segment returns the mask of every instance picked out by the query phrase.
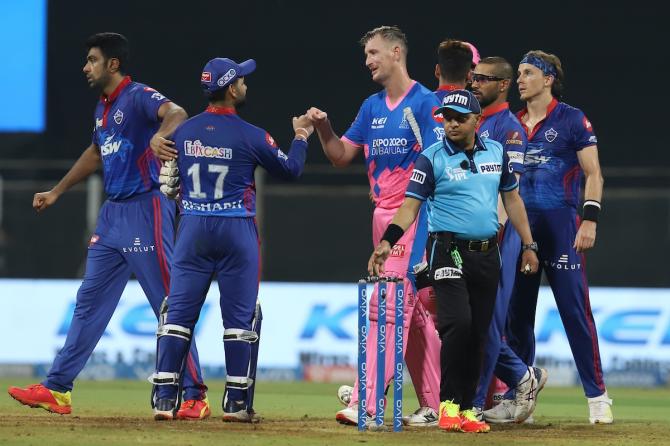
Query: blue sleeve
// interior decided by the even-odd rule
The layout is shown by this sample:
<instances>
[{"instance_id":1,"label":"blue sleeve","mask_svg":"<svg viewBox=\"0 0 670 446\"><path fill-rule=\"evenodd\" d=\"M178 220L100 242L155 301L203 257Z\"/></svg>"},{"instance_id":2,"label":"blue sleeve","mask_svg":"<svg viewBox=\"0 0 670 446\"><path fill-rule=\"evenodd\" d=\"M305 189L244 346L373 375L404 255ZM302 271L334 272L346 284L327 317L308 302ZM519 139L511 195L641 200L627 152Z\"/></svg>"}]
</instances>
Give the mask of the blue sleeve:
<instances>
[{"instance_id":1,"label":"blue sleeve","mask_svg":"<svg viewBox=\"0 0 670 446\"><path fill-rule=\"evenodd\" d=\"M500 142L503 146L504 152L508 155L510 166L514 172L520 173L524 173L524 158L528 143L527 136L520 123L515 119L506 120L500 130L501 136L495 140Z\"/></svg>"},{"instance_id":2,"label":"blue sleeve","mask_svg":"<svg viewBox=\"0 0 670 446\"><path fill-rule=\"evenodd\" d=\"M251 139L252 146L257 162L273 176L286 180L293 180L299 178L303 172L308 144L304 141L297 139L293 139L288 156L280 149L270 134L261 129L253 129Z\"/></svg>"},{"instance_id":3,"label":"blue sleeve","mask_svg":"<svg viewBox=\"0 0 670 446\"><path fill-rule=\"evenodd\" d=\"M506 152L503 149L503 158L501 178L499 188L499 190L503 192L507 192L511 191L515 189L519 186L512 166Z\"/></svg>"},{"instance_id":4,"label":"blue sleeve","mask_svg":"<svg viewBox=\"0 0 670 446\"><path fill-rule=\"evenodd\" d=\"M444 134L444 129L441 123L436 120L433 114L434 110L438 108L440 104L436 96L432 93L424 97L426 98L422 101L418 111L413 111L414 113L421 132L423 145L422 149L428 148L435 143L441 141Z\"/></svg>"},{"instance_id":5,"label":"blue sleeve","mask_svg":"<svg viewBox=\"0 0 670 446\"><path fill-rule=\"evenodd\" d=\"M576 151L580 151L583 148L597 144L597 138L593 131L592 126L590 122L581 110L575 109L575 113L571 113L570 120L570 129L573 140L573 146Z\"/></svg>"},{"instance_id":6,"label":"blue sleeve","mask_svg":"<svg viewBox=\"0 0 670 446\"><path fill-rule=\"evenodd\" d=\"M362 104L355 119L348 130L347 130L343 136L345 139L357 146L362 146L367 142L368 130L370 125L369 112L369 97Z\"/></svg>"},{"instance_id":7,"label":"blue sleeve","mask_svg":"<svg viewBox=\"0 0 670 446\"><path fill-rule=\"evenodd\" d=\"M145 87L138 88L138 91L135 95L135 103L138 108L142 110L145 116L151 121L158 122L159 120L158 115L158 111L161 105L171 101L163 95L151 87L143 86Z\"/></svg>"},{"instance_id":8,"label":"blue sleeve","mask_svg":"<svg viewBox=\"0 0 670 446\"><path fill-rule=\"evenodd\" d=\"M421 154L417 159L404 196L424 201L428 198L433 196L435 185L433 167L429 159L425 155Z\"/></svg>"}]
</instances>

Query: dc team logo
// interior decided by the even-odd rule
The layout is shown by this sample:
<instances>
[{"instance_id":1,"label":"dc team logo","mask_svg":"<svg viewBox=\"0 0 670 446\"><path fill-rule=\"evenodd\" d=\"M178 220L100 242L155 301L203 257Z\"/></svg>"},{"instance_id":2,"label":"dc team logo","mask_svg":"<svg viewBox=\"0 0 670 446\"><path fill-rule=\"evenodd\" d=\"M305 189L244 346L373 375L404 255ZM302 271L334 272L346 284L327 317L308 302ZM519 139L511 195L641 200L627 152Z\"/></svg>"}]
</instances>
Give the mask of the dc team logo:
<instances>
[{"instance_id":1,"label":"dc team logo","mask_svg":"<svg viewBox=\"0 0 670 446\"><path fill-rule=\"evenodd\" d=\"M410 127L408 122L405 116L403 116L403 118L399 125L398 129L409 129Z\"/></svg>"},{"instance_id":2,"label":"dc team logo","mask_svg":"<svg viewBox=\"0 0 670 446\"><path fill-rule=\"evenodd\" d=\"M124 116L123 112L119 109L117 109L117 110L113 116L113 118L116 124L119 125L122 123Z\"/></svg>"},{"instance_id":3,"label":"dc team logo","mask_svg":"<svg viewBox=\"0 0 670 446\"><path fill-rule=\"evenodd\" d=\"M555 140L558 135L558 132L552 128L548 129L550 130L545 131L544 135L545 135L546 140L551 143L552 142Z\"/></svg>"}]
</instances>

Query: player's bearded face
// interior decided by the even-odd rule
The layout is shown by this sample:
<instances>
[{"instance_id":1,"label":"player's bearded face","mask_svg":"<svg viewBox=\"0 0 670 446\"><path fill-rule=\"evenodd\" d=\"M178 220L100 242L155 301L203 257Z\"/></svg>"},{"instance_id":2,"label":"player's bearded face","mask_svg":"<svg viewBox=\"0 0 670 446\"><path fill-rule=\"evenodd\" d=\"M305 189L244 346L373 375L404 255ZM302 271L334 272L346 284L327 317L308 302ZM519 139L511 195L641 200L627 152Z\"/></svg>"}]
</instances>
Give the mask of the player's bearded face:
<instances>
[{"instance_id":1,"label":"player's bearded face","mask_svg":"<svg viewBox=\"0 0 670 446\"><path fill-rule=\"evenodd\" d=\"M94 47L90 49L87 56L86 63L83 68L83 71L91 88L98 88L103 89L107 84L111 76L108 70L108 65L110 60L104 58L104 57L99 49Z\"/></svg>"},{"instance_id":2,"label":"player's bearded face","mask_svg":"<svg viewBox=\"0 0 670 446\"><path fill-rule=\"evenodd\" d=\"M517 81L520 97L521 100L526 101L542 93L545 87L545 86L552 87L548 83L548 76L544 76L543 72L538 68L530 64L519 64Z\"/></svg>"},{"instance_id":3,"label":"player's bearded face","mask_svg":"<svg viewBox=\"0 0 670 446\"><path fill-rule=\"evenodd\" d=\"M479 102L482 108L485 108L495 101L500 96L500 82L483 79L484 80L473 80L471 90ZM487 76L498 76L490 71L493 71L486 65L479 65L475 71L475 74L479 74Z\"/></svg>"}]
</instances>

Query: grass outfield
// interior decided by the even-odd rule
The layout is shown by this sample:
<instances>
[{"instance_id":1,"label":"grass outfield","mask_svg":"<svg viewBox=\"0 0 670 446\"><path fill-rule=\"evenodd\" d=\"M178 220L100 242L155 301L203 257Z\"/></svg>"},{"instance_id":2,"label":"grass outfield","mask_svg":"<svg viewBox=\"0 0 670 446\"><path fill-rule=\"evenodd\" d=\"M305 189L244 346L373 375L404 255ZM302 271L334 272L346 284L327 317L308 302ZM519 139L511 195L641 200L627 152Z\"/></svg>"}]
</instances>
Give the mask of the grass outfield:
<instances>
[{"instance_id":1,"label":"grass outfield","mask_svg":"<svg viewBox=\"0 0 670 446\"><path fill-rule=\"evenodd\" d=\"M175 446L220 444L245 446L262 445L389 445L412 444L427 446L440 441L450 445L580 445L670 445L670 389L613 389L615 425L589 425L586 401L579 388L547 388L542 392L533 425L494 426L490 434L444 433L435 428L408 428L401 434L374 432L358 433L355 427L341 426L334 421L334 413L341 407L335 397L338 385L307 383L259 383L256 407L265 420L257 425L225 424L220 420L223 382L209 382L214 417L202 422L153 422L148 401L150 389L149 383L132 381L107 381L101 382L79 381L73 396L74 408L72 416L61 416L22 406L6 394L0 398L0 444L23 445L120 445L129 444ZM405 413L417 408L412 388L406 387ZM0 384L5 390L9 385L26 385L28 381L1 379Z\"/></svg>"}]
</instances>

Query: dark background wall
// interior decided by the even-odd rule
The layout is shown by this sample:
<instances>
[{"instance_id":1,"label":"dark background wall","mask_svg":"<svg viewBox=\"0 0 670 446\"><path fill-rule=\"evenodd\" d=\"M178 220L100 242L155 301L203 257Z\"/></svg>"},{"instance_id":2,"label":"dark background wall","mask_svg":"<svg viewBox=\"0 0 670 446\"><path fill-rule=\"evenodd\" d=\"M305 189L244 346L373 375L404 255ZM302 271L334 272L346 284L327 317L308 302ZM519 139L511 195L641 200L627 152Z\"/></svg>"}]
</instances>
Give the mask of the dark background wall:
<instances>
[{"instance_id":1,"label":"dark background wall","mask_svg":"<svg viewBox=\"0 0 670 446\"><path fill-rule=\"evenodd\" d=\"M658 11L641 3L619 5L495 2L313 2L271 1L219 2L192 0L187 2L129 1L99 2L54 0L49 3L47 132L37 135L0 135L0 175L9 180L31 178L49 184L64 174L60 169L3 170L3 159L75 159L89 142L97 93L89 90L81 70L85 57L84 39L97 31L123 32L131 42L132 58L130 72L135 79L154 87L194 114L206 106L198 85L201 68L211 57L255 58L259 69L248 78L248 103L241 116L266 129L286 147L291 136L290 118L314 105L327 110L337 131L344 132L365 97L379 89L370 79L358 40L365 31L381 24L398 24L406 33L410 42L409 69L411 76L431 89L437 85L433 75L436 45L446 36L472 41L484 56L500 55L516 63L528 49L543 49L561 56L567 77L565 101L584 110L597 131L602 166L617 174L607 179L607 188L626 189L605 213L598 246L590 258L590 277L596 284L670 285L669 263L658 254L653 267L630 274L628 259L650 242L661 248L670 247L669 202L668 198L670 158L664 145L664 127L657 125L667 119L665 79L670 70L663 48L668 41L667 26ZM360 273L370 250L370 205L365 198L366 177L355 169L348 175L331 175L316 139L311 144L308 163L312 166L301 185L315 188L295 194L269 180L264 208L265 278L275 280L352 280ZM69 277L80 274L86 236L79 197L64 198L48 215L35 217L29 206L33 190L27 187L5 198L5 268L0 273L9 276ZM638 234L631 247L618 248L623 237ZM515 89L510 97L515 110L519 106ZM629 171L642 172L631 179ZM631 187L647 188L635 192Z\"/></svg>"}]
</instances>

